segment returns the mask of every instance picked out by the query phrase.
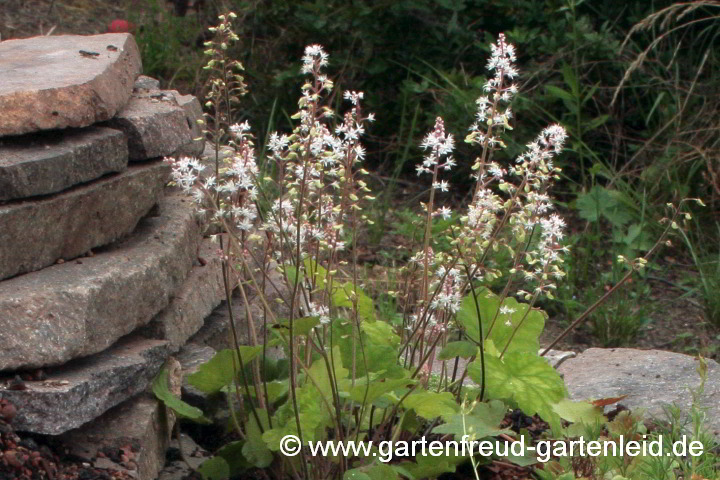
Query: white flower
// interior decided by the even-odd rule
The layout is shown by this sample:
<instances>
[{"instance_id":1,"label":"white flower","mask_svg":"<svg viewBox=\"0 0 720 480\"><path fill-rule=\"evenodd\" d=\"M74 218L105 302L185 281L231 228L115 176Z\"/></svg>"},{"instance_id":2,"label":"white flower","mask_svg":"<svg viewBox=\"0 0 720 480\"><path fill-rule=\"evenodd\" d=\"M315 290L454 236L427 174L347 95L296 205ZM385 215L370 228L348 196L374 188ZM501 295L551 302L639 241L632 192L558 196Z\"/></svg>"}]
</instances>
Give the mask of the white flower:
<instances>
[{"instance_id":1,"label":"white flower","mask_svg":"<svg viewBox=\"0 0 720 480\"><path fill-rule=\"evenodd\" d=\"M444 220L448 220L451 218L452 214L452 210L449 208L445 206L443 206L436 211L436 215L441 216Z\"/></svg>"},{"instance_id":2,"label":"white flower","mask_svg":"<svg viewBox=\"0 0 720 480\"><path fill-rule=\"evenodd\" d=\"M516 309L509 307L505 305L502 305L499 310L499 313L503 315L511 315L511 314L516 312Z\"/></svg>"},{"instance_id":3,"label":"white flower","mask_svg":"<svg viewBox=\"0 0 720 480\"><path fill-rule=\"evenodd\" d=\"M324 51L322 46L316 44L305 47L305 53L302 59L303 65L302 72L307 74L312 72L315 66L320 67L326 66L328 62L328 54Z\"/></svg>"},{"instance_id":4,"label":"white flower","mask_svg":"<svg viewBox=\"0 0 720 480\"><path fill-rule=\"evenodd\" d=\"M353 105L358 105L359 101L363 99L364 97L364 93L362 92L349 91L345 91L343 95L345 99L350 100Z\"/></svg>"},{"instance_id":5,"label":"white flower","mask_svg":"<svg viewBox=\"0 0 720 480\"><path fill-rule=\"evenodd\" d=\"M442 191L443 192L447 192L449 188L449 184L446 180L441 180L441 181L434 183L433 186L434 188Z\"/></svg>"}]
</instances>

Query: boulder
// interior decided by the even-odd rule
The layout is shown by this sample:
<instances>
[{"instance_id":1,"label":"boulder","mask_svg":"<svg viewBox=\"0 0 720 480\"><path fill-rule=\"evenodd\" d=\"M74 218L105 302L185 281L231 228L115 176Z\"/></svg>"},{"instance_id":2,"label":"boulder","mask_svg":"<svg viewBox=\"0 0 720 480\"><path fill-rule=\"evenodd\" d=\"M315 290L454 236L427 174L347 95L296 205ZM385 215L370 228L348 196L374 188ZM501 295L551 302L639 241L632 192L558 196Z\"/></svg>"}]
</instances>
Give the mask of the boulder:
<instances>
[{"instance_id":1,"label":"boulder","mask_svg":"<svg viewBox=\"0 0 720 480\"><path fill-rule=\"evenodd\" d=\"M94 421L80 428L63 434L60 439L71 447L71 454L83 459L96 467L120 472L139 480L156 480L165 463L165 453L168 448L174 422L174 416L169 414L161 403L149 394L142 394L125 402L110 410Z\"/></svg>"},{"instance_id":2,"label":"boulder","mask_svg":"<svg viewBox=\"0 0 720 480\"><path fill-rule=\"evenodd\" d=\"M603 349L599 348L590 348L576 357L566 360L557 370L563 374L571 398L576 400L595 399L628 395L621 403L630 408L645 408L650 416L664 418L664 406L675 403L688 413L692 398L690 389L696 389L700 382L700 378L696 370L698 363L696 358L682 354L656 350L641 350L626 348ZM706 360L708 367L708 376L701 401L703 406L708 407L708 424L716 436L720 439L720 365L712 360Z\"/></svg>"},{"instance_id":3,"label":"boulder","mask_svg":"<svg viewBox=\"0 0 720 480\"><path fill-rule=\"evenodd\" d=\"M85 182L96 179L106 174L124 171L128 163L128 151L126 138L121 132L103 127L89 127L82 129L46 132L15 137L0 138L0 201L5 201L55 193Z\"/></svg>"},{"instance_id":4,"label":"boulder","mask_svg":"<svg viewBox=\"0 0 720 480\"><path fill-rule=\"evenodd\" d=\"M188 339L202 327L205 319L226 296L222 274L222 268L220 259L216 251L219 247L207 239L202 244L198 252L199 264L193 267L190 273L178 292L174 293L170 304L143 329L142 333L150 337L168 340L172 351L176 351L186 343Z\"/></svg>"},{"instance_id":5,"label":"boulder","mask_svg":"<svg viewBox=\"0 0 720 480\"><path fill-rule=\"evenodd\" d=\"M143 219L131 237L94 256L58 265L0 282L0 371L58 365L72 359L99 352L113 344L116 340L148 322L168 305L172 296L182 284L196 259L201 227L191 201L183 195L169 195L159 202L159 215Z\"/></svg>"},{"instance_id":6,"label":"boulder","mask_svg":"<svg viewBox=\"0 0 720 480\"><path fill-rule=\"evenodd\" d=\"M0 395L7 399L17 407L17 414L13 421L13 426L16 430L44 434L56 435L78 427L102 415L105 411L147 388L169 354L167 342L135 336L124 338L105 351L88 357L72 361L63 366L47 371L47 378L41 381L26 381L24 390L9 390L0 382Z\"/></svg>"},{"instance_id":7,"label":"boulder","mask_svg":"<svg viewBox=\"0 0 720 480\"><path fill-rule=\"evenodd\" d=\"M108 244L132 232L141 218L155 205L169 176L169 167L160 161L140 166L135 166L120 174L108 177L44 198L12 202L0 206L0 279L40 269L52 264L60 259L69 260L84 254L93 248Z\"/></svg>"},{"instance_id":8,"label":"boulder","mask_svg":"<svg viewBox=\"0 0 720 480\"><path fill-rule=\"evenodd\" d=\"M128 138L129 155L130 161L141 161L158 157L171 156L183 148L192 145L193 141L192 124L188 119L186 111L178 105L173 96L162 92L132 96L127 104L118 115L106 124L112 128L122 130Z\"/></svg>"},{"instance_id":9,"label":"boulder","mask_svg":"<svg viewBox=\"0 0 720 480\"><path fill-rule=\"evenodd\" d=\"M0 42L0 69L3 73L0 85L0 111L3 117L0 123L0 136L25 134L38 131L70 127L83 127L112 118L128 101L136 78L141 71L140 53L132 35L125 33L88 36L70 35L42 36Z\"/></svg>"}]
</instances>

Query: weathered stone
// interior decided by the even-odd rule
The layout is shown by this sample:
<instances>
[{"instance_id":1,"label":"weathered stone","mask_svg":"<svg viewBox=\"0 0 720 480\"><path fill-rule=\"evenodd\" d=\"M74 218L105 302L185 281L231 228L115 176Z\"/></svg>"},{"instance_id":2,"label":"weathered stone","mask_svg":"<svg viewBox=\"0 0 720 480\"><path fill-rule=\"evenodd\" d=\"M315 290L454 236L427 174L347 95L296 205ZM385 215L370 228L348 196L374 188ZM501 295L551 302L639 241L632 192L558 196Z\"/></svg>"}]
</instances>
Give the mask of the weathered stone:
<instances>
[{"instance_id":1,"label":"weathered stone","mask_svg":"<svg viewBox=\"0 0 720 480\"><path fill-rule=\"evenodd\" d=\"M0 139L0 201L24 198L55 193L81 183L96 179L106 174L126 170L128 162L128 153L127 142L122 132L106 128L96 127L90 127L83 129L73 129L62 131L54 131Z\"/></svg>"},{"instance_id":2,"label":"weathered stone","mask_svg":"<svg viewBox=\"0 0 720 480\"><path fill-rule=\"evenodd\" d=\"M138 48L132 35L125 33L88 36L69 35L55 36L44 36L0 42L0 69L3 73L0 85L0 110L2 117L0 124L0 136L21 134L44 130L71 127L83 127L112 118L126 103L132 91L134 81L141 70L141 62Z\"/></svg>"},{"instance_id":3,"label":"weathered stone","mask_svg":"<svg viewBox=\"0 0 720 480\"><path fill-rule=\"evenodd\" d=\"M49 371L46 381L26 381L27 390L7 390L0 382L0 395L9 400L17 407L18 411L12 426L19 431L56 435L78 427L102 415L105 411L147 388L169 354L167 342L135 336L124 338L107 350L89 357L72 361L65 365Z\"/></svg>"},{"instance_id":4,"label":"weathered stone","mask_svg":"<svg viewBox=\"0 0 720 480\"><path fill-rule=\"evenodd\" d=\"M75 262L69 262L0 282L0 370L40 367L60 364L73 358L84 356L104 350L122 336L147 323L169 304L171 296L182 284L196 259L200 226L191 201L182 195L169 195L160 202L159 216L143 219L131 237L94 256Z\"/></svg>"},{"instance_id":5,"label":"weathered stone","mask_svg":"<svg viewBox=\"0 0 720 480\"><path fill-rule=\"evenodd\" d=\"M40 269L54 263L59 259L68 260L84 254L93 248L107 244L129 234L135 227L142 216L146 214L157 201L168 178L169 167L161 162L153 163L131 168L120 174L102 179L46 198L13 202L0 206L0 279Z\"/></svg>"},{"instance_id":6,"label":"weathered stone","mask_svg":"<svg viewBox=\"0 0 720 480\"><path fill-rule=\"evenodd\" d=\"M158 480L183 480L190 475L205 461L213 455L201 447L191 438L181 432L179 441L173 438L170 442L167 458L183 458L168 462L161 472L159 473Z\"/></svg>"},{"instance_id":7,"label":"weathered stone","mask_svg":"<svg viewBox=\"0 0 720 480\"><path fill-rule=\"evenodd\" d=\"M177 105L172 95L157 94L159 95L134 95L118 115L107 123L108 126L122 130L128 136L129 157L131 161L140 161L148 159L173 155L180 149L191 144L193 140L191 128L185 110Z\"/></svg>"},{"instance_id":8,"label":"weathered stone","mask_svg":"<svg viewBox=\"0 0 720 480\"><path fill-rule=\"evenodd\" d=\"M202 107L198 99L192 95L182 95L176 91L171 91L178 105L185 110L187 117L188 124L191 130L192 142L178 150L178 154L197 157L203 154L205 147L205 141L202 127L198 124L198 120L204 119Z\"/></svg>"},{"instance_id":9,"label":"weathered stone","mask_svg":"<svg viewBox=\"0 0 720 480\"><path fill-rule=\"evenodd\" d=\"M171 350L176 352L194 334L202 327L205 319L222 300L226 297L222 273L221 261L216 253L218 247L208 239L203 242L198 253L199 263L192 270L178 292L174 293L170 304L143 329L142 334L155 338L165 339L169 341Z\"/></svg>"},{"instance_id":10,"label":"weathered stone","mask_svg":"<svg viewBox=\"0 0 720 480\"><path fill-rule=\"evenodd\" d=\"M189 342L180 349L176 356L177 361L181 364L183 379L181 392L183 400L192 405L205 410L209 395L199 390L188 383L187 378L194 373L198 371L199 366L207 362L216 354L216 350L211 347L193 342Z\"/></svg>"},{"instance_id":11,"label":"weathered stone","mask_svg":"<svg viewBox=\"0 0 720 480\"><path fill-rule=\"evenodd\" d=\"M174 417L158 401L147 393L128 400L107 412L96 420L75 430L63 434L60 439L72 448L71 453L86 460L88 463L95 464L110 451L116 452L121 449L129 461L122 463L105 461L102 467L119 471L141 480L155 480L165 463L165 453L168 447L174 421ZM103 455L98 458L100 451Z\"/></svg>"},{"instance_id":12,"label":"weathered stone","mask_svg":"<svg viewBox=\"0 0 720 480\"><path fill-rule=\"evenodd\" d=\"M133 88L133 92L155 91L160 89L160 84L159 80L153 78L145 75L139 75L135 81Z\"/></svg>"},{"instance_id":13,"label":"weathered stone","mask_svg":"<svg viewBox=\"0 0 720 480\"><path fill-rule=\"evenodd\" d=\"M646 408L648 414L663 419L663 405L677 403L684 411L688 411L692 398L689 389L697 388L701 380L696 370L698 362L695 358L681 354L656 350L642 350L622 348L611 349L591 348L574 358L565 361L558 369L564 376L571 398L578 400L606 398L628 395L621 403L629 408ZM707 419L716 436L720 438L720 365L712 360L706 360L708 365L708 376L702 400L709 409Z\"/></svg>"}]
</instances>

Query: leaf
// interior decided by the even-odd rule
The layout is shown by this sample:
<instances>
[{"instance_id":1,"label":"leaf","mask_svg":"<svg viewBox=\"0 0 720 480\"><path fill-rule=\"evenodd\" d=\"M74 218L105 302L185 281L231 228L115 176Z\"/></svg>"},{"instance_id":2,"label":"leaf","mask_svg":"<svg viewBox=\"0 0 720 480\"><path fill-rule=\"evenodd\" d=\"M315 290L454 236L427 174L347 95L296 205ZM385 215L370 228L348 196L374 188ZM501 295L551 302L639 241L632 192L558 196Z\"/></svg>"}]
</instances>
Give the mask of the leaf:
<instances>
[{"instance_id":1,"label":"leaf","mask_svg":"<svg viewBox=\"0 0 720 480\"><path fill-rule=\"evenodd\" d=\"M343 480L398 480L398 473L389 465L376 462L371 464L346 471L343 476Z\"/></svg>"},{"instance_id":2,"label":"leaf","mask_svg":"<svg viewBox=\"0 0 720 480\"><path fill-rule=\"evenodd\" d=\"M545 86L546 91L555 97L562 100L574 103L575 99L571 93L558 87L550 85Z\"/></svg>"},{"instance_id":3,"label":"leaf","mask_svg":"<svg viewBox=\"0 0 720 480\"><path fill-rule=\"evenodd\" d=\"M298 407L298 416L304 442L319 441L327 438L326 426L330 426L334 415L331 384L326 365L324 360L321 358L314 361L306 373L306 380L301 387L296 388L296 399ZM273 417L274 428L266 430L261 437L271 451L278 451L281 439L287 435L299 435L292 402L289 401L280 406ZM332 353L334 361L334 375L338 381L347 378L349 371L343 367L339 348L336 344L333 349Z\"/></svg>"},{"instance_id":4,"label":"leaf","mask_svg":"<svg viewBox=\"0 0 720 480\"><path fill-rule=\"evenodd\" d=\"M433 419L439 417L448 418L458 411L458 406L453 396L450 392L437 392L423 391L412 394L405 398L402 405L407 409L414 409L418 416L428 419Z\"/></svg>"},{"instance_id":5,"label":"leaf","mask_svg":"<svg viewBox=\"0 0 720 480\"><path fill-rule=\"evenodd\" d=\"M321 291L325 289L327 278L328 280L328 271L323 267L319 265L313 260L311 258L307 258L303 261L305 268L305 274L310 282L315 286L315 291Z\"/></svg>"},{"instance_id":6,"label":"leaf","mask_svg":"<svg viewBox=\"0 0 720 480\"><path fill-rule=\"evenodd\" d=\"M606 123L609 118L609 115L605 114L599 116L588 122L583 125L583 132L588 132L597 128L601 126Z\"/></svg>"},{"instance_id":7,"label":"leaf","mask_svg":"<svg viewBox=\"0 0 720 480\"><path fill-rule=\"evenodd\" d=\"M192 406L183 401L172 393L168 387L168 370L165 365L153 380L152 386L152 390L156 397L164 403L166 407L170 408L179 415L186 418L206 423L207 421L200 409Z\"/></svg>"},{"instance_id":8,"label":"leaf","mask_svg":"<svg viewBox=\"0 0 720 480\"><path fill-rule=\"evenodd\" d=\"M477 310L479 309L482 321L483 335L487 340L491 340L497 348L501 350L505 347L512 336L512 341L507 349L507 353L517 351L536 353L539 348L538 339L544 328L546 315L543 311L534 308L527 314L529 306L511 297L506 298L501 305L513 313L499 313L500 306L500 298L488 289L483 289L477 293L478 308L476 307L471 293L464 298L460 310L457 315L457 319L465 329L466 335L476 342L480 341L477 317ZM488 336L488 332L492 323L492 328ZM513 330L517 329L513 337Z\"/></svg>"},{"instance_id":9,"label":"leaf","mask_svg":"<svg viewBox=\"0 0 720 480\"><path fill-rule=\"evenodd\" d=\"M617 206L616 200L609 194L608 190L600 186L595 186L587 193L582 193L578 195L575 205L581 218L590 222L597 222L605 210L611 209Z\"/></svg>"},{"instance_id":10,"label":"leaf","mask_svg":"<svg viewBox=\"0 0 720 480\"><path fill-rule=\"evenodd\" d=\"M240 346L238 350L225 349L219 351L207 362L199 366L197 371L188 377L188 382L193 386L206 393L211 393L219 391L224 387L231 384L235 378L236 369L241 368L238 353L239 352L242 358L243 366L249 363L256 357L262 353L263 349L262 345L255 346ZM278 342L269 342L267 346L274 346Z\"/></svg>"},{"instance_id":11,"label":"leaf","mask_svg":"<svg viewBox=\"0 0 720 480\"><path fill-rule=\"evenodd\" d=\"M552 405L567 397L564 382L560 375L545 359L534 354L522 352L509 352L502 359L487 354L485 358L486 366L486 387L489 398L512 400L527 415L539 414L543 419L548 420L555 415ZM481 379L481 370L478 358L468 366L469 376L475 381L479 383Z\"/></svg>"},{"instance_id":12,"label":"leaf","mask_svg":"<svg viewBox=\"0 0 720 480\"><path fill-rule=\"evenodd\" d=\"M269 403L273 403L288 393L289 387L289 382L286 378L286 380L278 380L266 382L265 386L260 389L262 394L264 395L265 388L267 389L268 399ZM255 387L251 385L249 389L252 396L257 397L255 391Z\"/></svg>"},{"instance_id":13,"label":"leaf","mask_svg":"<svg viewBox=\"0 0 720 480\"><path fill-rule=\"evenodd\" d=\"M552 406L553 410L563 419L573 423L581 423L591 425L595 425L598 421L601 425L605 423L605 418L603 414L603 408L596 406L589 402L576 402L569 399L563 399Z\"/></svg>"},{"instance_id":14,"label":"leaf","mask_svg":"<svg viewBox=\"0 0 720 480\"><path fill-rule=\"evenodd\" d=\"M628 212L627 207L618 201L618 195L615 191L596 185L589 192L579 195L574 205L582 218L590 222L597 222L602 217L606 218L614 227L622 227L632 219L632 215Z\"/></svg>"},{"instance_id":15,"label":"leaf","mask_svg":"<svg viewBox=\"0 0 720 480\"><path fill-rule=\"evenodd\" d=\"M373 300L359 288L356 288L352 282L347 282L333 289L332 296L333 305L340 307L349 308L353 308L353 298L357 295L357 311L360 318L369 322L375 322L375 312Z\"/></svg>"},{"instance_id":16,"label":"leaf","mask_svg":"<svg viewBox=\"0 0 720 480\"><path fill-rule=\"evenodd\" d=\"M401 378L409 376L408 371L397 364L397 344L399 344L399 337L383 326L388 324L379 321L374 323L362 322L361 327L361 334L364 348L360 348L355 329L352 324L348 321L338 319L333 322L332 327L333 345L339 346L343 365L352 367L353 351L353 336L356 336L355 355L355 364L356 378L364 377L369 372L382 372L382 378Z\"/></svg>"},{"instance_id":17,"label":"leaf","mask_svg":"<svg viewBox=\"0 0 720 480\"><path fill-rule=\"evenodd\" d=\"M449 434L453 434L458 441L465 435L469 436L471 440L480 440L484 438L504 434L512 435L514 432L508 429L499 427L504 418L507 411L506 405L501 400L494 400L488 403L478 403L471 412L464 413L462 412L452 415L445 424L439 425L433 429L433 433Z\"/></svg>"},{"instance_id":18,"label":"leaf","mask_svg":"<svg viewBox=\"0 0 720 480\"><path fill-rule=\"evenodd\" d=\"M458 357L465 358L469 358L478 353L478 347L474 344L467 341L456 341L452 342L449 342L438 355L438 360L449 360Z\"/></svg>"},{"instance_id":19,"label":"leaf","mask_svg":"<svg viewBox=\"0 0 720 480\"><path fill-rule=\"evenodd\" d=\"M383 321L376 321L378 322L369 323L369 322L361 324L362 331L366 334L369 341L376 345L386 345L395 347L395 346L399 345L401 339L394 331L391 325Z\"/></svg>"},{"instance_id":20,"label":"leaf","mask_svg":"<svg viewBox=\"0 0 720 480\"><path fill-rule=\"evenodd\" d=\"M414 479L424 479L435 478L444 473L452 473L456 471L456 463L458 463L455 458L450 459L444 456L439 457L428 455L417 455L414 462L403 462L398 465L392 465L397 468L399 473L406 476L409 474Z\"/></svg>"},{"instance_id":21,"label":"leaf","mask_svg":"<svg viewBox=\"0 0 720 480\"><path fill-rule=\"evenodd\" d=\"M400 389L405 389L418 382L408 378L400 379L378 379L372 380L368 387L368 384L356 385L350 389L350 396L353 400L362 404L366 398L365 403L369 405L378 398L387 393Z\"/></svg>"},{"instance_id":22,"label":"leaf","mask_svg":"<svg viewBox=\"0 0 720 480\"><path fill-rule=\"evenodd\" d=\"M218 456L213 456L198 466L197 470L202 476L204 480L227 480L230 476L230 469L226 460L222 457Z\"/></svg>"},{"instance_id":23,"label":"leaf","mask_svg":"<svg viewBox=\"0 0 720 480\"><path fill-rule=\"evenodd\" d=\"M224 445L216 452L216 457L223 457L228 465L230 476L233 477L238 475L252 466L245 458L242 453L242 449L244 445L245 441L234 441Z\"/></svg>"},{"instance_id":24,"label":"leaf","mask_svg":"<svg viewBox=\"0 0 720 480\"><path fill-rule=\"evenodd\" d=\"M627 395L623 395L618 397L610 397L594 400L590 402L595 406L600 407L604 407L621 401L627 397Z\"/></svg>"},{"instance_id":25,"label":"leaf","mask_svg":"<svg viewBox=\"0 0 720 480\"><path fill-rule=\"evenodd\" d=\"M247 423L246 440L241 451L244 458L252 465L258 468L263 468L267 467L272 463L273 455L263 440L262 435L262 431L257 422L255 415L249 415ZM268 429L269 425L267 419L267 410L258 408L256 411L262 425L263 429Z\"/></svg>"},{"instance_id":26,"label":"leaf","mask_svg":"<svg viewBox=\"0 0 720 480\"><path fill-rule=\"evenodd\" d=\"M313 328L320 324L320 317L314 316L306 317L295 318L293 321L293 336L307 336ZM271 327L277 329L281 329L289 334L289 319L278 319L276 323Z\"/></svg>"}]
</instances>

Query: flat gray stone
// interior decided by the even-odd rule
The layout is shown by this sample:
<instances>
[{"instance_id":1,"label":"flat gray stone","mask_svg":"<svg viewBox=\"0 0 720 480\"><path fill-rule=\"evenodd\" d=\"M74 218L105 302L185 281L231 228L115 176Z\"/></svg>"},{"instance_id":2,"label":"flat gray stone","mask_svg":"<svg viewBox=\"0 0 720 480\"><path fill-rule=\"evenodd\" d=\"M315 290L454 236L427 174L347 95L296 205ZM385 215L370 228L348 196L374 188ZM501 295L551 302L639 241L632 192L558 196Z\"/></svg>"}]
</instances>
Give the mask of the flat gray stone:
<instances>
[{"instance_id":1,"label":"flat gray stone","mask_svg":"<svg viewBox=\"0 0 720 480\"><path fill-rule=\"evenodd\" d=\"M141 71L140 53L132 35L125 33L88 36L70 35L41 36L25 39L7 40L0 42L0 70L2 74L0 85L0 110L3 116L0 126L0 136L24 134L38 131L70 127L83 127L112 118L127 102L132 90L135 79Z\"/></svg>"},{"instance_id":2,"label":"flat gray stone","mask_svg":"<svg viewBox=\"0 0 720 480\"><path fill-rule=\"evenodd\" d=\"M84 254L93 248L108 244L131 233L138 222L156 203L169 176L169 167L160 161L131 168L120 174L104 178L49 197L8 203L0 207L0 280L22 273L31 272L51 265L60 259L69 260Z\"/></svg>"},{"instance_id":3,"label":"flat gray stone","mask_svg":"<svg viewBox=\"0 0 720 480\"><path fill-rule=\"evenodd\" d=\"M123 131L128 138L129 157L131 161L141 161L159 157L171 156L180 149L193 143L192 131L187 116L186 111L178 105L173 96L161 92L157 94L133 95L127 104L107 125Z\"/></svg>"},{"instance_id":4,"label":"flat gray stone","mask_svg":"<svg viewBox=\"0 0 720 480\"><path fill-rule=\"evenodd\" d=\"M641 350L625 348L604 349L600 348L590 348L576 357L565 361L557 370L563 374L571 398L576 400L595 399L628 395L621 403L630 408L646 408L649 415L664 419L663 406L675 403L687 412L691 403L689 388L696 388L700 382L700 378L696 371L698 363L694 357L677 353L654 350ZM706 360L708 365L708 376L702 401L708 409L707 416L708 424L716 436L720 438L720 365L712 360Z\"/></svg>"},{"instance_id":5,"label":"flat gray stone","mask_svg":"<svg viewBox=\"0 0 720 480\"><path fill-rule=\"evenodd\" d=\"M188 339L202 327L205 319L226 296L222 274L221 262L216 252L218 246L207 239L202 242L198 255L201 263L194 266L181 288L174 294L170 304L143 329L142 333L150 337L168 340L172 351L177 351L186 343Z\"/></svg>"},{"instance_id":6,"label":"flat gray stone","mask_svg":"<svg viewBox=\"0 0 720 480\"><path fill-rule=\"evenodd\" d=\"M149 394L143 394L124 402L87 425L63 434L60 439L71 448L71 453L93 464L129 475L139 480L156 480L165 463L165 453L168 448L175 417L169 413L161 403ZM127 461L115 462L104 459L97 453L120 450L126 453Z\"/></svg>"},{"instance_id":7,"label":"flat gray stone","mask_svg":"<svg viewBox=\"0 0 720 480\"><path fill-rule=\"evenodd\" d=\"M174 194L166 197L159 203L159 215L143 219L131 237L94 256L58 265L0 282L0 371L58 365L72 359L99 352L113 344L116 340L148 322L169 304L172 295L181 286L197 257L200 226L191 201L184 196Z\"/></svg>"},{"instance_id":8,"label":"flat gray stone","mask_svg":"<svg viewBox=\"0 0 720 480\"><path fill-rule=\"evenodd\" d=\"M135 336L124 338L110 348L100 353L70 362L49 372L46 380L25 382L27 390L8 390L0 382L0 395L14 404L19 409L12 426L17 430L43 434L56 435L78 427L100 416L106 411L147 388L169 354L167 342Z\"/></svg>"},{"instance_id":9,"label":"flat gray stone","mask_svg":"<svg viewBox=\"0 0 720 480\"><path fill-rule=\"evenodd\" d=\"M121 132L103 127L88 127L84 129L75 129L46 132L15 137L0 138L0 201L24 198L55 193L81 183L96 179L106 174L123 171L127 168L128 158L127 140Z\"/></svg>"},{"instance_id":10,"label":"flat gray stone","mask_svg":"<svg viewBox=\"0 0 720 480\"><path fill-rule=\"evenodd\" d=\"M199 157L203 154L205 147L205 141L202 127L198 124L198 120L204 119L202 107L198 99L192 95L182 95L176 91L171 91L178 105L185 110L187 117L189 127L190 125L192 141L191 143L181 148L177 153L183 155L195 157Z\"/></svg>"}]
</instances>

